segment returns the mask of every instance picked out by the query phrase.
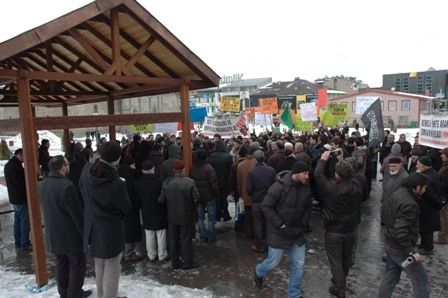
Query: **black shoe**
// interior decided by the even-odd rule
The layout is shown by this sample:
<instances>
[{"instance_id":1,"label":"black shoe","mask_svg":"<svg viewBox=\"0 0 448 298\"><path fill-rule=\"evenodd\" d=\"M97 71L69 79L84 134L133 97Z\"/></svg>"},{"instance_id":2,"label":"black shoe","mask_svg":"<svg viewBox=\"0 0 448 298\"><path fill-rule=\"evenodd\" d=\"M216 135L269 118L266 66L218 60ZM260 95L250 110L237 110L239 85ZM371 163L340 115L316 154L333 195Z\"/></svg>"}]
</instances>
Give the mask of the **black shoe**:
<instances>
[{"instance_id":1,"label":"black shoe","mask_svg":"<svg viewBox=\"0 0 448 298\"><path fill-rule=\"evenodd\" d=\"M383 262L387 262L387 256L382 256L382 260Z\"/></svg>"},{"instance_id":2,"label":"black shoe","mask_svg":"<svg viewBox=\"0 0 448 298\"><path fill-rule=\"evenodd\" d=\"M181 266L181 269L184 270L189 270L194 269L199 267L201 265L198 263L193 263L190 265L185 265Z\"/></svg>"},{"instance_id":3,"label":"black shoe","mask_svg":"<svg viewBox=\"0 0 448 298\"><path fill-rule=\"evenodd\" d=\"M81 297L82 298L86 298L88 297L92 294L92 290L85 290L87 291L83 291Z\"/></svg>"},{"instance_id":4,"label":"black shoe","mask_svg":"<svg viewBox=\"0 0 448 298\"><path fill-rule=\"evenodd\" d=\"M254 268L254 281L256 286L261 289L263 284L263 278L257 276L255 266Z\"/></svg>"},{"instance_id":5,"label":"black shoe","mask_svg":"<svg viewBox=\"0 0 448 298\"><path fill-rule=\"evenodd\" d=\"M175 270L180 268L180 264L179 260L175 261L172 261L171 266L173 270Z\"/></svg>"},{"instance_id":6,"label":"black shoe","mask_svg":"<svg viewBox=\"0 0 448 298\"><path fill-rule=\"evenodd\" d=\"M231 220L233 218L229 216L230 217L224 217L223 220L225 222L227 222Z\"/></svg>"},{"instance_id":7,"label":"black shoe","mask_svg":"<svg viewBox=\"0 0 448 298\"><path fill-rule=\"evenodd\" d=\"M337 293L334 285L333 285L329 287L329 293L332 295L336 296L338 298L345 298L345 294L344 296L342 296Z\"/></svg>"}]
</instances>

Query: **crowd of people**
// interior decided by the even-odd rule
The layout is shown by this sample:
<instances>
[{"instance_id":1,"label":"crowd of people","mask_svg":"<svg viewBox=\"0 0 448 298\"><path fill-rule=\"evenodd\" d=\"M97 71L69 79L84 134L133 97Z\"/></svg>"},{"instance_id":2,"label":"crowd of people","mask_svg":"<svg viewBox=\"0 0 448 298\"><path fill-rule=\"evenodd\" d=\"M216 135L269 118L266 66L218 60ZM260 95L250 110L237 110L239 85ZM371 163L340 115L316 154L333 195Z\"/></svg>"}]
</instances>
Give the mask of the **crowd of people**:
<instances>
[{"instance_id":1,"label":"crowd of people","mask_svg":"<svg viewBox=\"0 0 448 298\"><path fill-rule=\"evenodd\" d=\"M42 179L38 192L45 228L45 241L48 252L56 255L56 278L60 297L88 297L92 291L82 291L86 254L94 258L98 297L117 297L122 262L137 262L145 259L141 251L136 251L136 243L145 239L148 261L161 263L170 262L173 269L190 270L200 266L193 256L193 238L212 246L218 239L215 230L216 222L233 220L229 213L228 198L241 205L241 216L235 217L235 232L245 234L253 242L248 249L258 253L267 252L267 257L253 269L253 276L256 287L263 288L263 279L281 262L284 252L288 252L291 269L287 297L301 297L305 258L305 234L313 231L310 222L311 211L321 212L325 227L325 248L332 275L328 292L337 297L345 297L347 276L356 259L357 235L363 202L369 199L379 162L382 176L381 219L385 232L385 252L386 272L381 283L379 297L390 297L403 269L409 275L417 297L429 297L430 287L420 256L434 254L434 244L448 244L448 211L444 204L448 193L448 148L441 150L420 145L417 136L412 146L402 134L395 142L395 135L386 130L384 140L379 147L369 146L369 137L356 130L350 134L348 129L322 128L313 133L297 134L290 131L279 133L273 131L223 138L218 134L208 137L196 132L192 134L192 164L187 173L183 158L182 135L165 134L144 136L136 134L124 144L100 138L94 151L90 138L86 139L85 148L81 142L74 143L71 153L50 157L48 153L49 140L42 140L38 153ZM29 222L25 220L26 196L22 152L20 148L5 166L4 172L10 200L15 210L14 236L17 249L33 250L29 238ZM410 256L412 264L405 266L401 263ZM70 241L62 242L70 234ZM439 234L433 239L435 230Z\"/></svg>"}]
</instances>

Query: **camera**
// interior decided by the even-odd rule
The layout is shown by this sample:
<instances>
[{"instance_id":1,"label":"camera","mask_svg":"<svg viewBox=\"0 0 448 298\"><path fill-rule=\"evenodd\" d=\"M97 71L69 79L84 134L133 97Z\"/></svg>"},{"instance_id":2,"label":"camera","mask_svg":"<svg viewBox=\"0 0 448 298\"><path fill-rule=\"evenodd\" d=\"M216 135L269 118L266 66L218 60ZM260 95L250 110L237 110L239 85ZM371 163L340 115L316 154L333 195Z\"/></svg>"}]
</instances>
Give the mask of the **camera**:
<instances>
[{"instance_id":1,"label":"camera","mask_svg":"<svg viewBox=\"0 0 448 298\"><path fill-rule=\"evenodd\" d=\"M343 151L337 150L334 150L330 151L330 156L337 156L343 153L341 152Z\"/></svg>"},{"instance_id":2,"label":"camera","mask_svg":"<svg viewBox=\"0 0 448 298\"><path fill-rule=\"evenodd\" d=\"M410 256L406 258L401 264L402 267L404 268L409 265L413 263L415 260L413 256Z\"/></svg>"}]
</instances>

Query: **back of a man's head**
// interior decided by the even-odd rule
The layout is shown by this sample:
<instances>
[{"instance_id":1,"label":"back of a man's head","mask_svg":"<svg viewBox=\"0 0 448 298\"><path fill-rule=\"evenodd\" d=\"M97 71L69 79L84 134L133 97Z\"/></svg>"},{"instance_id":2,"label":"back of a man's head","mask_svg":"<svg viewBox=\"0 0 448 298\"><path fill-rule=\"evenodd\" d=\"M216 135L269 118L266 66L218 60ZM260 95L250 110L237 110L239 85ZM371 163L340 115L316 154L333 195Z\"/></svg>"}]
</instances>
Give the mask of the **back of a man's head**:
<instances>
[{"instance_id":1,"label":"back of a man's head","mask_svg":"<svg viewBox=\"0 0 448 298\"><path fill-rule=\"evenodd\" d=\"M335 167L335 171L341 179L347 179L351 177L352 175L353 168L350 164L350 163L344 160L342 160L337 162Z\"/></svg>"}]
</instances>

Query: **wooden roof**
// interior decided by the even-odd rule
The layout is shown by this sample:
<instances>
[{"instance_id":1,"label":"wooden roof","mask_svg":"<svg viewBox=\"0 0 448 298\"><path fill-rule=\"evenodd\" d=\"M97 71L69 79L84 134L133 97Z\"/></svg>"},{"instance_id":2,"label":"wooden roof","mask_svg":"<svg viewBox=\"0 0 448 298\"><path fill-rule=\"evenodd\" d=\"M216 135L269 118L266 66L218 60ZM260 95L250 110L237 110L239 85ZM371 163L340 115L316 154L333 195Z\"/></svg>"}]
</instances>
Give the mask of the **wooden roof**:
<instances>
[{"instance_id":1,"label":"wooden roof","mask_svg":"<svg viewBox=\"0 0 448 298\"><path fill-rule=\"evenodd\" d=\"M124 98L173 92L179 92L181 84L187 84L190 90L219 86L219 76L191 51L143 7L134 0L96 0L96 1L0 44L0 94L5 97L0 101L0 106L18 106L16 78L25 75L30 79L31 105L36 106L62 106L65 102L66 106L104 101L112 96L114 100Z\"/></svg>"}]
</instances>

